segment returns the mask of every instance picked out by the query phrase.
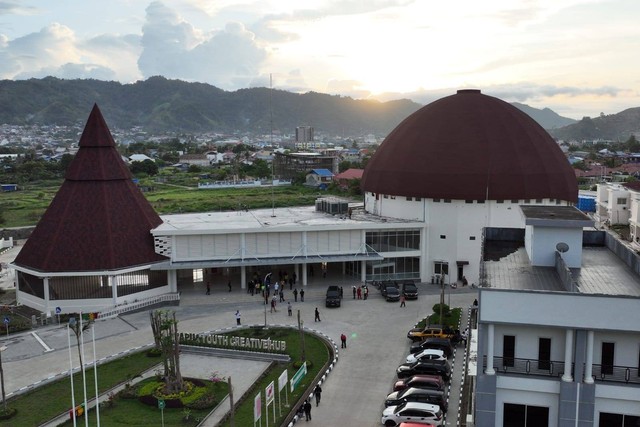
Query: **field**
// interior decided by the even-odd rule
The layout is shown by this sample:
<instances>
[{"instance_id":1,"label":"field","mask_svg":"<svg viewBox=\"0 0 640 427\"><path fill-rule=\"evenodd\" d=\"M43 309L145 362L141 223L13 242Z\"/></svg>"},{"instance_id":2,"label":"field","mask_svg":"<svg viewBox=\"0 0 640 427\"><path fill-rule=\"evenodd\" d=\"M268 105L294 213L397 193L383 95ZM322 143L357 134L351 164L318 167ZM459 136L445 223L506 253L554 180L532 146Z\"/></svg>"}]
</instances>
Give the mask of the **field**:
<instances>
[{"instance_id":1,"label":"field","mask_svg":"<svg viewBox=\"0 0 640 427\"><path fill-rule=\"evenodd\" d=\"M150 179L140 180L140 187L144 190L143 194L159 214L166 214L196 212L225 211L239 209L245 206L250 209L292 206L313 205L316 198L328 194L319 190L297 185L283 187L201 190L197 189L197 178L182 180L180 185L165 178L163 183ZM36 224L57 193L62 181L49 181L22 187L19 191L0 193L0 225L6 228L32 226Z\"/></svg>"}]
</instances>

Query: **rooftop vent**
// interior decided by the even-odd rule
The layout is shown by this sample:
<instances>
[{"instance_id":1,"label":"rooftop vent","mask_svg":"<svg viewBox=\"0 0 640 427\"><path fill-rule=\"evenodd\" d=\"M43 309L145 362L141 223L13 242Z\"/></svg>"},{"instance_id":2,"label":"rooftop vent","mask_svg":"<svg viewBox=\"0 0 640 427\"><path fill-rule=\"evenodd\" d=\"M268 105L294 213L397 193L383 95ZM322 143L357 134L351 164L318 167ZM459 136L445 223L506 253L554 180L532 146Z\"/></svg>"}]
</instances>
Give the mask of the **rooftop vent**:
<instances>
[{"instance_id":1,"label":"rooftop vent","mask_svg":"<svg viewBox=\"0 0 640 427\"><path fill-rule=\"evenodd\" d=\"M323 198L316 199L315 203L316 211L323 212L335 215L336 214L348 214L348 202L343 199L332 197L327 197Z\"/></svg>"}]
</instances>

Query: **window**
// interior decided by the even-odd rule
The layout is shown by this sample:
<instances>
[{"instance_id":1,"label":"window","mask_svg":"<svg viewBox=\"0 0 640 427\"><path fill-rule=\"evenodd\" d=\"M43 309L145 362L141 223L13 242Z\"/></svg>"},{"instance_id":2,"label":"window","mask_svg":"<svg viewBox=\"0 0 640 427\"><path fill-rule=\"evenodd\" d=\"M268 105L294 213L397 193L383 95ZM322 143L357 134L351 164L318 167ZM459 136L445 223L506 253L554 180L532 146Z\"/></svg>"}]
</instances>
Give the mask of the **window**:
<instances>
[{"instance_id":1,"label":"window","mask_svg":"<svg viewBox=\"0 0 640 427\"><path fill-rule=\"evenodd\" d=\"M530 199L525 199L524 202L524 204L529 204L530 203Z\"/></svg>"},{"instance_id":2,"label":"window","mask_svg":"<svg viewBox=\"0 0 640 427\"><path fill-rule=\"evenodd\" d=\"M444 262L435 262L434 265L434 273L440 275L445 274L443 275L448 275L448 263Z\"/></svg>"},{"instance_id":3,"label":"window","mask_svg":"<svg viewBox=\"0 0 640 427\"><path fill-rule=\"evenodd\" d=\"M451 199L444 199L444 203L451 203Z\"/></svg>"},{"instance_id":4,"label":"window","mask_svg":"<svg viewBox=\"0 0 640 427\"><path fill-rule=\"evenodd\" d=\"M518 204L519 202L519 200L517 199L512 199L511 202L513 204Z\"/></svg>"},{"instance_id":5,"label":"window","mask_svg":"<svg viewBox=\"0 0 640 427\"><path fill-rule=\"evenodd\" d=\"M476 237L474 236L471 236L470 235L469 240L473 241L476 240Z\"/></svg>"},{"instance_id":6,"label":"window","mask_svg":"<svg viewBox=\"0 0 640 427\"><path fill-rule=\"evenodd\" d=\"M473 200L465 200L465 203L468 204L472 204L473 202Z\"/></svg>"},{"instance_id":7,"label":"window","mask_svg":"<svg viewBox=\"0 0 640 427\"><path fill-rule=\"evenodd\" d=\"M503 365L509 367L514 367L515 347L515 336L505 335L503 338Z\"/></svg>"},{"instance_id":8,"label":"window","mask_svg":"<svg viewBox=\"0 0 640 427\"><path fill-rule=\"evenodd\" d=\"M543 199L536 199L536 203L540 203L539 204L543 203Z\"/></svg>"},{"instance_id":9,"label":"window","mask_svg":"<svg viewBox=\"0 0 640 427\"><path fill-rule=\"evenodd\" d=\"M617 198L617 204L620 205L626 205L627 203L627 199L625 198Z\"/></svg>"},{"instance_id":10,"label":"window","mask_svg":"<svg viewBox=\"0 0 640 427\"><path fill-rule=\"evenodd\" d=\"M539 338L538 361L538 370L549 370L550 368L551 341L551 339L547 338Z\"/></svg>"},{"instance_id":11,"label":"window","mask_svg":"<svg viewBox=\"0 0 640 427\"><path fill-rule=\"evenodd\" d=\"M549 408L527 405L504 403L504 410L503 427L548 427L549 423Z\"/></svg>"},{"instance_id":12,"label":"window","mask_svg":"<svg viewBox=\"0 0 640 427\"><path fill-rule=\"evenodd\" d=\"M601 367L601 374L613 375L614 358L615 344L608 342L602 342Z\"/></svg>"},{"instance_id":13,"label":"window","mask_svg":"<svg viewBox=\"0 0 640 427\"><path fill-rule=\"evenodd\" d=\"M397 198L395 196L391 196L391 199L394 200Z\"/></svg>"},{"instance_id":14,"label":"window","mask_svg":"<svg viewBox=\"0 0 640 427\"><path fill-rule=\"evenodd\" d=\"M446 235L440 235L440 239L446 239Z\"/></svg>"},{"instance_id":15,"label":"window","mask_svg":"<svg viewBox=\"0 0 640 427\"><path fill-rule=\"evenodd\" d=\"M440 201L440 199L438 199L434 198L433 201L435 203L439 203Z\"/></svg>"},{"instance_id":16,"label":"window","mask_svg":"<svg viewBox=\"0 0 640 427\"><path fill-rule=\"evenodd\" d=\"M415 201L421 201L421 198L419 197L415 197Z\"/></svg>"},{"instance_id":17,"label":"window","mask_svg":"<svg viewBox=\"0 0 640 427\"><path fill-rule=\"evenodd\" d=\"M477 200L476 203L480 204L484 204L485 202L485 200Z\"/></svg>"},{"instance_id":18,"label":"window","mask_svg":"<svg viewBox=\"0 0 640 427\"><path fill-rule=\"evenodd\" d=\"M390 197L387 195L382 196L386 199L387 199Z\"/></svg>"},{"instance_id":19,"label":"window","mask_svg":"<svg viewBox=\"0 0 640 427\"><path fill-rule=\"evenodd\" d=\"M504 203L504 200L496 200L496 203L500 204Z\"/></svg>"},{"instance_id":20,"label":"window","mask_svg":"<svg viewBox=\"0 0 640 427\"><path fill-rule=\"evenodd\" d=\"M412 201L414 199L411 197L406 197L407 202L408 201Z\"/></svg>"},{"instance_id":21,"label":"window","mask_svg":"<svg viewBox=\"0 0 640 427\"><path fill-rule=\"evenodd\" d=\"M640 417L631 415L618 414L610 413L599 413L599 427L635 427L640 425Z\"/></svg>"}]
</instances>

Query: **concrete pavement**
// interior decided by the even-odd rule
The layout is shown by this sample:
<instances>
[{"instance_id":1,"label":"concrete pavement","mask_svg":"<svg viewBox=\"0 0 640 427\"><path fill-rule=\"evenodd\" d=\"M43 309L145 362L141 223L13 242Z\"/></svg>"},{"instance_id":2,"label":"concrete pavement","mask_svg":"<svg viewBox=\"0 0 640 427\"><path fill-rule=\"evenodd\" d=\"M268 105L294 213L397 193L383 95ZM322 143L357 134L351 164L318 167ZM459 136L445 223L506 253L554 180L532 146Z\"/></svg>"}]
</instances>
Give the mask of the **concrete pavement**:
<instances>
[{"instance_id":1,"label":"concrete pavement","mask_svg":"<svg viewBox=\"0 0 640 427\"><path fill-rule=\"evenodd\" d=\"M352 300L351 285L359 282L342 276L333 278L331 274L325 279L316 277L306 289L305 302L293 303L294 312L300 309L305 327L318 330L338 342L341 332L348 336L347 349L340 351L339 361L323 386L323 396L320 406L312 409L312 420L307 424L320 426L353 425L365 427L379 425L384 399L389 392L395 379L395 369L407 356L409 344L406 333L416 322L431 313L433 305L439 302L439 286L419 283L420 298L416 301L407 301L407 308L400 308L398 303L386 303L375 288L371 288L369 300ZM36 382L66 373L69 367L66 327L62 325L51 325L35 330L36 334L51 351L47 351L32 334L27 333L0 339L0 344L8 348L2 355L7 395ZM235 310L241 310L243 324L264 324L265 310L260 298L237 288L232 292L214 287L210 295L204 295L203 285L181 286L182 296L180 306L170 308L176 310L180 332L202 332L235 326ZM96 349L98 359L153 342L148 313L141 312L95 323ZM222 361L197 361L185 360L185 369L204 365L204 375L216 369L226 376L231 375L239 395L242 381L247 388L254 380L240 361L231 364L222 371ZM474 290L467 288L447 289L450 306L468 307L478 295ZM324 308L324 293L328 284L343 285L345 292L342 308ZM280 304L278 313L266 312L267 324L295 324L296 317L287 317L286 306ZM88 363L94 359L89 337L85 342ZM452 406L446 425L456 425L455 410ZM314 322L314 307L319 307L322 322ZM286 298L291 296L287 289Z\"/></svg>"}]
</instances>

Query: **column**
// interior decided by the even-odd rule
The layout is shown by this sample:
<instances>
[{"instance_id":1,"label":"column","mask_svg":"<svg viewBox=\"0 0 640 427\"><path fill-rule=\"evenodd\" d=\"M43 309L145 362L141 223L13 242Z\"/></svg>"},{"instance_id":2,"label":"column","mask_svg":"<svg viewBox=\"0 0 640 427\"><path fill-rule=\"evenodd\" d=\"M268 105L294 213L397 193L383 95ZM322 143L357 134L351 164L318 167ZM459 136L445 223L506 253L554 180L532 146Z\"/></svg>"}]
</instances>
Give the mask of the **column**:
<instances>
[{"instance_id":1,"label":"column","mask_svg":"<svg viewBox=\"0 0 640 427\"><path fill-rule=\"evenodd\" d=\"M562 376L562 380L566 382L572 382L573 380L571 373L573 354L573 330L571 329L566 330L565 344L564 373Z\"/></svg>"},{"instance_id":2,"label":"column","mask_svg":"<svg viewBox=\"0 0 640 427\"><path fill-rule=\"evenodd\" d=\"M362 261L361 262L361 281L363 284L366 280L366 261L364 260Z\"/></svg>"},{"instance_id":3,"label":"column","mask_svg":"<svg viewBox=\"0 0 640 427\"><path fill-rule=\"evenodd\" d=\"M168 269L167 275L168 273L168 279L169 291L173 293L177 293L177 270L173 269L169 270Z\"/></svg>"},{"instance_id":4,"label":"column","mask_svg":"<svg viewBox=\"0 0 640 427\"><path fill-rule=\"evenodd\" d=\"M302 264L302 286L307 286L307 270L308 270L306 262Z\"/></svg>"},{"instance_id":5,"label":"column","mask_svg":"<svg viewBox=\"0 0 640 427\"><path fill-rule=\"evenodd\" d=\"M112 294L112 300L113 306L117 306L117 300L118 296L117 289L117 282L114 277L115 276L108 276L107 278L109 286L111 290Z\"/></svg>"},{"instance_id":6,"label":"column","mask_svg":"<svg viewBox=\"0 0 640 427\"><path fill-rule=\"evenodd\" d=\"M343 261L342 264L342 275L344 276L346 273L346 262Z\"/></svg>"},{"instance_id":7,"label":"column","mask_svg":"<svg viewBox=\"0 0 640 427\"><path fill-rule=\"evenodd\" d=\"M244 265L240 267L240 271L241 275L240 277L241 289L245 290L247 286L246 273L246 265L245 267Z\"/></svg>"},{"instance_id":8,"label":"column","mask_svg":"<svg viewBox=\"0 0 640 427\"><path fill-rule=\"evenodd\" d=\"M586 384L590 384L594 383L592 372L593 358L594 336L594 331L587 331L587 342L586 357L585 366L584 381Z\"/></svg>"},{"instance_id":9,"label":"column","mask_svg":"<svg viewBox=\"0 0 640 427\"><path fill-rule=\"evenodd\" d=\"M487 345L487 367L484 374L491 375L495 375L495 370L493 365L494 351L494 335L495 331L494 328L494 324L488 324Z\"/></svg>"},{"instance_id":10,"label":"column","mask_svg":"<svg viewBox=\"0 0 640 427\"><path fill-rule=\"evenodd\" d=\"M49 312L50 293L49 284L49 280L48 276L43 278L44 296L44 309L43 311L48 314Z\"/></svg>"}]
</instances>

